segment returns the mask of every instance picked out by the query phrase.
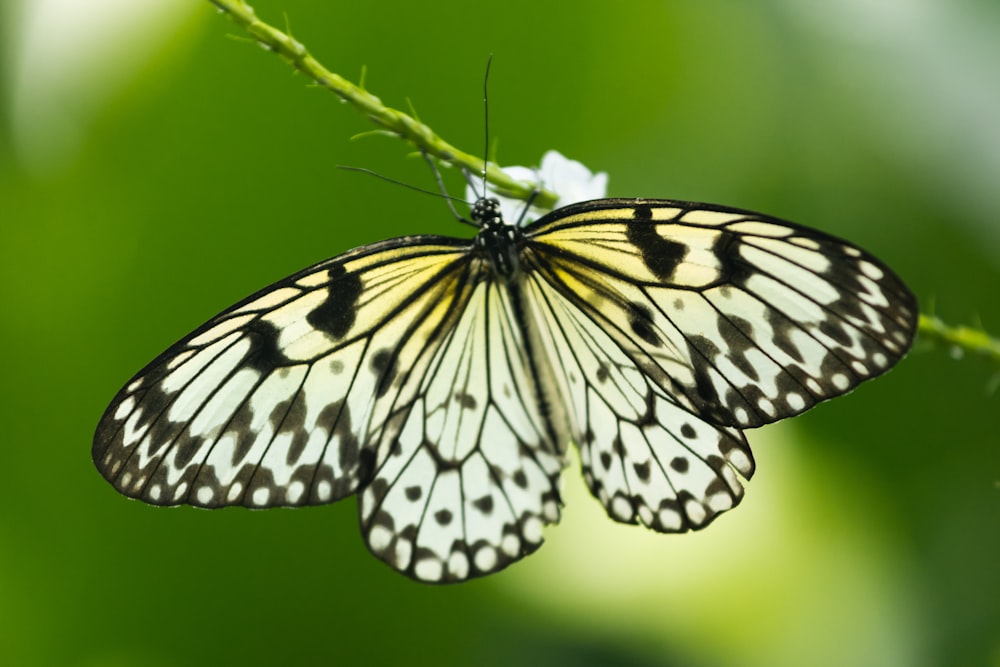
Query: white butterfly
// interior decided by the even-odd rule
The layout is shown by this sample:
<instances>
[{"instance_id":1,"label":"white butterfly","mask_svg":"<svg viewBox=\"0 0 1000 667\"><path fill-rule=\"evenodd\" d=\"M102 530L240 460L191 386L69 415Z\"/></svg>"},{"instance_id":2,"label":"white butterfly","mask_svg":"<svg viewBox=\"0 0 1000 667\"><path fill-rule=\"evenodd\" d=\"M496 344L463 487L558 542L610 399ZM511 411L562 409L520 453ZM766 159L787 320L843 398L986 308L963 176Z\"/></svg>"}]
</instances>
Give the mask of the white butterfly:
<instances>
[{"instance_id":1,"label":"white butterfly","mask_svg":"<svg viewBox=\"0 0 1000 667\"><path fill-rule=\"evenodd\" d=\"M792 416L887 370L905 354L913 338L917 313L915 298L890 270L859 248L823 233L756 213L712 205L657 199L599 199L559 208L524 228L504 223L495 199L478 199L470 216L480 229L474 240L432 236L402 237L360 247L281 280L228 309L173 346L137 374L115 397L98 426L92 454L99 471L122 493L158 505L274 507L325 504L357 493L362 533L371 552L401 572L425 582L454 582L498 571L540 546L544 526L560 519L558 481L570 442L579 446L586 483L613 519L668 533L700 528L739 502L755 466L742 430Z\"/></svg>"}]
</instances>

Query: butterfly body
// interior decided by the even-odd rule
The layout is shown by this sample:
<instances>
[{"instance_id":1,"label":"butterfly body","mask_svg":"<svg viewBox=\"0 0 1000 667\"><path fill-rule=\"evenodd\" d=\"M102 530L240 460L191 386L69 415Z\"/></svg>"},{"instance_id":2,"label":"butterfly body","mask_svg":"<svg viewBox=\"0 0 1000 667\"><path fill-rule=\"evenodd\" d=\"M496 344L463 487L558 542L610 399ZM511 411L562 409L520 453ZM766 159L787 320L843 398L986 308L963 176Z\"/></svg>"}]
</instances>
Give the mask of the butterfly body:
<instances>
[{"instance_id":1,"label":"butterfly body","mask_svg":"<svg viewBox=\"0 0 1000 667\"><path fill-rule=\"evenodd\" d=\"M482 199L472 210L479 232L473 241L416 235L372 244L329 259L270 286L220 314L169 349L134 377L116 396L98 426L92 455L99 470L122 493L154 504L269 507L328 503L357 493L362 531L371 552L408 576L427 582L458 581L500 570L540 546L543 526L559 519L558 481L570 442L579 446L587 486L613 519L670 533L703 527L742 499L742 484L753 472L753 458L741 430L789 417L885 371L906 353L915 329L916 300L887 267L847 242L801 226L747 211L671 200L602 199L561 208L524 227L504 223L492 200Z\"/></svg>"}]
</instances>

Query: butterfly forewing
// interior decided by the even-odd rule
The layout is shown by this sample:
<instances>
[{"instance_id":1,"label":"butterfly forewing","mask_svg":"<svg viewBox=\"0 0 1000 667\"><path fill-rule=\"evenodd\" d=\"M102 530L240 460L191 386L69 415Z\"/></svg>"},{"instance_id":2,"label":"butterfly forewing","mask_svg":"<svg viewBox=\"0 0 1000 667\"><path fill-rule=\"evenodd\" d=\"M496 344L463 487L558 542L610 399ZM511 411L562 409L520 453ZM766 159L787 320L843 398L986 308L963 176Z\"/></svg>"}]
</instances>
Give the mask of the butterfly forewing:
<instances>
[{"instance_id":1,"label":"butterfly forewing","mask_svg":"<svg viewBox=\"0 0 1000 667\"><path fill-rule=\"evenodd\" d=\"M226 311L164 353L130 381L109 406L95 436L93 455L98 468L122 493L161 505L187 503L209 507L237 504L259 507L324 503L352 494L370 476L377 454L371 431L385 426L386 405L402 402L392 391L397 370L413 362L400 350L400 340L411 340L407 355L434 344L441 332L422 325L461 294L453 287L462 267L463 248L454 240L409 238L377 244L322 263L278 283ZM460 313L463 303L451 303L452 310Z\"/></svg>"},{"instance_id":2,"label":"butterfly forewing","mask_svg":"<svg viewBox=\"0 0 1000 667\"><path fill-rule=\"evenodd\" d=\"M712 423L742 428L756 426L800 413L820 401L848 392L862 381L885 371L904 355L912 339L917 313L914 297L890 270L867 254L841 240L801 226L741 210L666 200L610 200L582 203L558 210L527 230L529 251L537 270L596 322L665 394Z\"/></svg>"}]
</instances>

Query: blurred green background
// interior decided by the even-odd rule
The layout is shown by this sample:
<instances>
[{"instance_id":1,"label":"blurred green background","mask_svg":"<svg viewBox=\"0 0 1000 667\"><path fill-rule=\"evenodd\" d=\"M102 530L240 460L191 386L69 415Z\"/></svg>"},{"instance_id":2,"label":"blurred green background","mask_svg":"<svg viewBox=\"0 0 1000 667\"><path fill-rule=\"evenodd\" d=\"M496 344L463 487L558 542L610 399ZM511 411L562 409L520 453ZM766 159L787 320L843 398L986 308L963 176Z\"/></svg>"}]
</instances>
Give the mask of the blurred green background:
<instances>
[{"instance_id":1,"label":"blurred green background","mask_svg":"<svg viewBox=\"0 0 1000 667\"><path fill-rule=\"evenodd\" d=\"M565 476L565 517L539 552L499 575L451 588L411 583L368 555L359 535L354 501L297 511L157 509L118 496L89 460L93 428L112 395L143 364L216 312L271 281L357 245L407 233L465 234L440 201L334 166L355 165L433 190L427 168L398 140L349 137L372 128L362 117L241 36L239 29L201 0L9 0L3 4L0 118L0 424L0 665L118 666L327 664L544 665L1000 665L1000 454L996 368L921 345L889 375L793 421L749 433L759 465L743 505L698 535L666 536L612 523L586 491L575 468ZM328 68L355 80L365 66L368 89L400 109L411 99L421 118L456 145L478 155L483 137L481 86L487 54L492 53L490 128L502 164L535 164L550 147L610 175L610 195L681 198L750 208L822 228L867 248L903 275L928 311L1000 331L1000 77L1000 7L980 0L688 2L321 3L304 0L261 0L254 5L262 19L291 29Z\"/></svg>"}]
</instances>

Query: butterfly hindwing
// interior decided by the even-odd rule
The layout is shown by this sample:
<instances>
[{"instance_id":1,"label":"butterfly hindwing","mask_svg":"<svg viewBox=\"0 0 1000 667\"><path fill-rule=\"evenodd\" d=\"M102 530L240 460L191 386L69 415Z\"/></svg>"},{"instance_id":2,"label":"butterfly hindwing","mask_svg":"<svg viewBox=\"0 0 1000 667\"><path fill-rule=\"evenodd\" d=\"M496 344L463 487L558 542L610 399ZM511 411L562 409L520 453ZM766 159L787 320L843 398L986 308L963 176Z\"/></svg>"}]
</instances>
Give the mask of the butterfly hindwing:
<instances>
[{"instance_id":1,"label":"butterfly hindwing","mask_svg":"<svg viewBox=\"0 0 1000 667\"><path fill-rule=\"evenodd\" d=\"M532 364L524 358L522 332L512 315L507 292L494 281L477 280L462 312L443 340L410 377L417 399L405 409L400 431L379 445L388 455L378 465L374 480L360 495L361 528L372 551L395 568L423 581L455 581L496 571L536 549L542 541L541 526L558 521L560 504L557 485L563 462L561 443L553 442L539 406L537 391L529 372Z\"/></svg>"}]
</instances>

